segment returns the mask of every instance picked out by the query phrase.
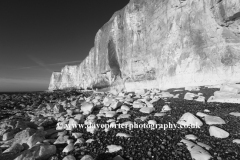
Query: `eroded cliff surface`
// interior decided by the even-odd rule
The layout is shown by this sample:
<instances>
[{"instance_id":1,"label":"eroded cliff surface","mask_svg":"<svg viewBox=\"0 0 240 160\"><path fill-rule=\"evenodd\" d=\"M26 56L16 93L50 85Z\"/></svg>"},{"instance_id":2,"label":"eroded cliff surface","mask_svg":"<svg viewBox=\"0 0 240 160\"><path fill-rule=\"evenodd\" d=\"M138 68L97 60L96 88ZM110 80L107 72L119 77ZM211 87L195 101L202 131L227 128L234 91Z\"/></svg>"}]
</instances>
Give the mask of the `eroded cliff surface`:
<instances>
[{"instance_id":1,"label":"eroded cliff surface","mask_svg":"<svg viewBox=\"0 0 240 160\"><path fill-rule=\"evenodd\" d=\"M108 87L121 89L125 87L128 91L141 88L166 88L215 84L236 82L240 81L240 0L203 0L199 1L191 0L131 0L127 6L114 14L110 20L97 32L95 39L95 44L86 58L79 66L65 66L60 73L53 73L49 87L49 89L60 89L68 87L86 88L87 87L99 88Z\"/></svg>"}]
</instances>

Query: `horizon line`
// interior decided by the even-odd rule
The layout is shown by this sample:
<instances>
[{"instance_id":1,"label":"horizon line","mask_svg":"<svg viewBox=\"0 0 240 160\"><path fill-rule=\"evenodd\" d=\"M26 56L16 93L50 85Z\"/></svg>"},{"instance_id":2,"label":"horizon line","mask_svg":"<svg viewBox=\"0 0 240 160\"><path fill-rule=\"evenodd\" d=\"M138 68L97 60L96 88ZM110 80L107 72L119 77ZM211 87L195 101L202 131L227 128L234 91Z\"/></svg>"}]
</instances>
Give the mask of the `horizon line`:
<instances>
[{"instance_id":1,"label":"horizon line","mask_svg":"<svg viewBox=\"0 0 240 160\"><path fill-rule=\"evenodd\" d=\"M68 63L73 63L82 62L82 60L77 60L79 61L73 61L63 62L57 63L47 64L44 66L48 66L59 65L63 64L68 65ZM36 66L31 66L18 68L12 69L10 70L16 70L29 69L37 67L41 67L38 65L34 65Z\"/></svg>"}]
</instances>

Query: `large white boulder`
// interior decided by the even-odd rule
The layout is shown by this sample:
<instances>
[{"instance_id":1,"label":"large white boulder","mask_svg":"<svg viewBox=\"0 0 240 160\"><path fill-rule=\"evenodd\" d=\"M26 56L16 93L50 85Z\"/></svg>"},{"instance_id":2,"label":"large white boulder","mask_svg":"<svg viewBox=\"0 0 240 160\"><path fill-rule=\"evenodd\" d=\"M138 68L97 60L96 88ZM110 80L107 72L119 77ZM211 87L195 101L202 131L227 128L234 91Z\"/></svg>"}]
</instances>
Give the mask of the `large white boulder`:
<instances>
[{"instance_id":1,"label":"large white boulder","mask_svg":"<svg viewBox=\"0 0 240 160\"><path fill-rule=\"evenodd\" d=\"M231 142L235 143L240 144L240 139L235 139Z\"/></svg>"},{"instance_id":2,"label":"large white boulder","mask_svg":"<svg viewBox=\"0 0 240 160\"><path fill-rule=\"evenodd\" d=\"M208 160L213 157L208 153L208 152L198 145L188 140L182 139L181 142L185 144L186 144L187 148L189 151L191 155L192 159L197 160Z\"/></svg>"},{"instance_id":3,"label":"large white boulder","mask_svg":"<svg viewBox=\"0 0 240 160\"><path fill-rule=\"evenodd\" d=\"M222 129L215 126L210 126L209 130L210 136L213 136L217 138L227 138L229 135L230 134L226 131Z\"/></svg>"},{"instance_id":4,"label":"large white boulder","mask_svg":"<svg viewBox=\"0 0 240 160\"><path fill-rule=\"evenodd\" d=\"M208 102L213 102L228 103L236 103L240 104L240 94L236 94L225 92L221 92L221 97L220 95L215 96L217 97L213 96L209 97L208 101L206 102L210 103ZM218 92L219 95L219 92L220 91L215 91Z\"/></svg>"},{"instance_id":5,"label":"large white boulder","mask_svg":"<svg viewBox=\"0 0 240 160\"><path fill-rule=\"evenodd\" d=\"M188 92L184 95L184 99L187 100L193 100L193 98L197 96L197 95L193 93Z\"/></svg>"},{"instance_id":6,"label":"large white boulder","mask_svg":"<svg viewBox=\"0 0 240 160\"><path fill-rule=\"evenodd\" d=\"M228 114L238 117L240 117L240 112L232 112Z\"/></svg>"},{"instance_id":7,"label":"large white boulder","mask_svg":"<svg viewBox=\"0 0 240 160\"><path fill-rule=\"evenodd\" d=\"M226 124L226 122L221 118L217 116L213 116L207 115L209 116L205 116L204 119L206 123L206 124L210 125L217 124Z\"/></svg>"},{"instance_id":8,"label":"large white boulder","mask_svg":"<svg viewBox=\"0 0 240 160\"><path fill-rule=\"evenodd\" d=\"M193 126L198 127L199 125L199 127L203 125L202 121L200 120L195 116L191 113L189 112L185 113L184 113L177 123L178 124L185 126Z\"/></svg>"}]
</instances>

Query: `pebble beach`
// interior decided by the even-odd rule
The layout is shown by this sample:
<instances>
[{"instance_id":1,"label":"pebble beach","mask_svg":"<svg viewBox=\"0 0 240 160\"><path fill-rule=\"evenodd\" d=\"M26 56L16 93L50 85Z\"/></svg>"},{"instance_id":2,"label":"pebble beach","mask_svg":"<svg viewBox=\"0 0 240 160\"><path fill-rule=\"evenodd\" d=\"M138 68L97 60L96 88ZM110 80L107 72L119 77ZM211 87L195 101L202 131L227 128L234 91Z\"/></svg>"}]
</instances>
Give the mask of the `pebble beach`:
<instances>
[{"instance_id":1,"label":"pebble beach","mask_svg":"<svg viewBox=\"0 0 240 160\"><path fill-rule=\"evenodd\" d=\"M79 90L67 91L16 93L4 93L0 95L1 108L0 123L0 160L6 160L14 159L19 160L36 159L57 160L129 160L174 160L178 159L185 160L189 160L193 159L198 160L229 160L240 159L240 122L239 124L240 113L239 104L235 103L206 102L220 88L214 88L200 87L200 89L189 91L182 88L163 91L157 90L145 90L137 92L121 93L117 95L113 95L108 92L84 91ZM147 128L141 127L135 128L105 127L65 127L67 123L68 126L82 124L86 126L89 124L129 124L143 126L149 124L155 125L166 124L166 128ZM174 128L169 124L175 124L176 126L196 124L199 124L199 128Z\"/></svg>"}]
</instances>

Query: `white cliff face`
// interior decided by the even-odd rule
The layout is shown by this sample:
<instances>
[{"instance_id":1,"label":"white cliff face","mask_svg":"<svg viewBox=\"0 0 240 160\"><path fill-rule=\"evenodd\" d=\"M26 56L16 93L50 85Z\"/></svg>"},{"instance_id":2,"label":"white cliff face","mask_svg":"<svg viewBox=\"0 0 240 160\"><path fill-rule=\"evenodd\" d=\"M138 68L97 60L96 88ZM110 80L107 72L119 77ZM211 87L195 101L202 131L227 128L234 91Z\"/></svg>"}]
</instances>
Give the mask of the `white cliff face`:
<instances>
[{"instance_id":1,"label":"white cliff face","mask_svg":"<svg viewBox=\"0 0 240 160\"><path fill-rule=\"evenodd\" d=\"M62 69L61 74L62 72L61 79L61 83L59 87L60 88L75 87L77 87L78 81L77 75L78 67L76 66L66 66Z\"/></svg>"},{"instance_id":2,"label":"white cliff face","mask_svg":"<svg viewBox=\"0 0 240 160\"><path fill-rule=\"evenodd\" d=\"M60 89L72 87L79 88L79 80L78 73L79 67L77 66L64 66L66 67L62 68L61 72L54 72L52 75L50 82L49 89Z\"/></svg>"},{"instance_id":3,"label":"white cliff face","mask_svg":"<svg viewBox=\"0 0 240 160\"><path fill-rule=\"evenodd\" d=\"M87 58L76 68L68 66L60 72L62 78L58 78L59 73L53 73L49 87L49 89L60 88L65 88L64 82L73 87L98 87L96 88L119 86L124 87L128 90L133 90L136 88L165 88L219 84L239 82L240 78L240 47L240 24L239 14L240 10L240 2L236 0L229 1L225 0L220 1L212 0L195 1L193 0L184 1L172 0L167 1L151 0L131 0L127 6L114 14L110 20L99 30L95 38L95 45L91 50Z\"/></svg>"},{"instance_id":4,"label":"white cliff face","mask_svg":"<svg viewBox=\"0 0 240 160\"><path fill-rule=\"evenodd\" d=\"M61 72L53 72L50 80L49 88L50 90L54 90L59 89L59 82L61 82Z\"/></svg>"}]
</instances>

